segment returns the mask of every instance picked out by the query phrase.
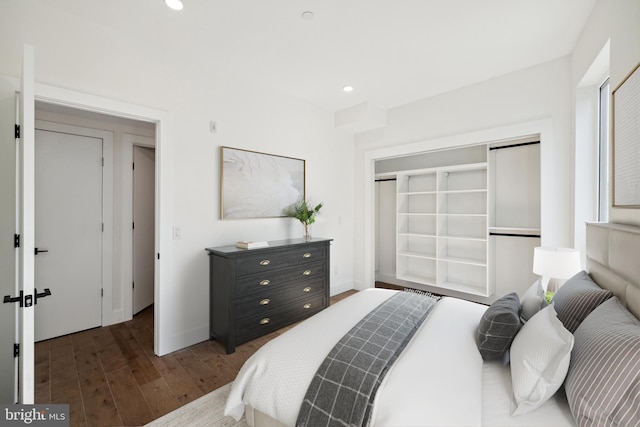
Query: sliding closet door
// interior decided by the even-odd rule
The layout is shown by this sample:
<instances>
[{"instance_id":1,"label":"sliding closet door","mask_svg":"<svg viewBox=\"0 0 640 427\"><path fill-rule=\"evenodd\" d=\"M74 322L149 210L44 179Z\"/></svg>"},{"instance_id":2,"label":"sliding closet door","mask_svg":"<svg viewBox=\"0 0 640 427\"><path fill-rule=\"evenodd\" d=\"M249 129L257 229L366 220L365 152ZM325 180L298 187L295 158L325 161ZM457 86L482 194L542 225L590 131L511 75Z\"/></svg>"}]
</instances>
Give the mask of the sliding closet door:
<instances>
[{"instance_id":1,"label":"sliding closet door","mask_svg":"<svg viewBox=\"0 0 640 427\"><path fill-rule=\"evenodd\" d=\"M388 283L394 283L396 276L396 181L395 177L387 177L376 179L376 241L375 246L376 266L375 264L376 281L380 281Z\"/></svg>"},{"instance_id":2,"label":"sliding closet door","mask_svg":"<svg viewBox=\"0 0 640 427\"><path fill-rule=\"evenodd\" d=\"M540 144L539 140L522 140L489 146L490 192L490 257L492 265L490 278L495 284L496 296L501 296L508 291L515 291L522 294L537 277L532 271L533 255L533 247L540 246L541 227Z\"/></svg>"}]
</instances>

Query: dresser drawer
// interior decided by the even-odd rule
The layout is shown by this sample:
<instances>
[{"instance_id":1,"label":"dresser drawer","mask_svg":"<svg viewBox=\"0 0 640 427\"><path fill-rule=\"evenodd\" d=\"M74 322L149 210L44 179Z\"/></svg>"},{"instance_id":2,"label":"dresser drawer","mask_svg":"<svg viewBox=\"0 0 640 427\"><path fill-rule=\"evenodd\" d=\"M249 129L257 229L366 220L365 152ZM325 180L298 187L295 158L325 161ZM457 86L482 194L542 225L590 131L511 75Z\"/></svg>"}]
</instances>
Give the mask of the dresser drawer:
<instances>
[{"instance_id":1,"label":"dresser drawer","mask_svg":"<svg viewBox=\"0 0 640 427\"><path fill-rule=\"evenodd\" d=\"M328 305L325 295L316 295L291 302L284 306L274 307L259 315L254 316L241 319L236 322L238 342L243 342L276 330L293 322L300 320L318 312Z\"/></svg>"},{"instance_id":2,"label":"dresser drawer","mask_svg":"<svg viewBox=\"0 0 640 427\"><path fill-rule=\"evenodd\" d=\"M285 267L303 264L316 261L321 261L325 259L327 255L325 245L300 245L299 247L295 247L282 250L263 251L240 257L236 261L236 275L238 277L259 272L265 272L274 270Z\"/></svg>"},{"instance_id":3,"label":"dresser drawer","mask_svg":"<svg viewBox=\"0 0 640 427\"><path fill-rule=\"evenodd\" d=\"M328 275L326 262L314 262L281 269L262 272L242 277L237 279L236 284L235 297L242 297L246 295L260 292L266 289L280 289L292 283L309 283L314 282L319 278L324 278Z\"/></svg>"},{"instance_id":4,"label":"dresser drawer","mask_svg":"<svg viewBox=\"0 0 640 427\"><path fill-rule=\"evenodd\" d=\"M268 312L274 307L282 306L287 304L294 300L311 298L319 294L325 294L324 278L319 277L314 280L289 284L276 289L275 288L269 289L265 288L235 301L236 315L239 318L261 315Z\"/></svg>"}]
</instances>

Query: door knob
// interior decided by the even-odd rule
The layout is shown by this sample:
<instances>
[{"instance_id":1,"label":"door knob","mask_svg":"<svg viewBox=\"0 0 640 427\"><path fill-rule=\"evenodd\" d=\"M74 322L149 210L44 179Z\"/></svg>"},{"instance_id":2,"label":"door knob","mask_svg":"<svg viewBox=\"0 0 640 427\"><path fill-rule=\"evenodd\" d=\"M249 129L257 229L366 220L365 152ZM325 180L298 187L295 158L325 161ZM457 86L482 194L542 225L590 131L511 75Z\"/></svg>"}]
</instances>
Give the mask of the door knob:
<instances>
[{"instance_id":1,"label":"door knob","mask_svg":"<svg viewBox=\"0 0 640 427\"><path fill-rule=\"evenodd\" d=\"M40 253L47 252L49 251L46 249L38 249L37 246L34 250L36 256L37 255Z\"/></svg>"}]
</instances>

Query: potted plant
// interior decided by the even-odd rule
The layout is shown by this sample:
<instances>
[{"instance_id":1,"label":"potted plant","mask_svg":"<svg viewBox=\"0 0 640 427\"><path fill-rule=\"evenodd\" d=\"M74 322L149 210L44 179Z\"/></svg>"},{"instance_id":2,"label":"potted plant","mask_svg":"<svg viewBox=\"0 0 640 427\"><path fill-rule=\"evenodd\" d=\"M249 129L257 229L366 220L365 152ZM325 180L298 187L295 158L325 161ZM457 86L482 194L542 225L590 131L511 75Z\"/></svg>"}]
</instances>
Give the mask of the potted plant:
<instances>
[{"instance_id":1,"label":"potted plant","mask_svg":"<svg viewBox=\"0 0 640 427\"><path fill-rule=\"evenodd\" d=\"M323 203L320 203L314 207L306 200L302 199L289 207L285 213L286 216L294 218L300 221L304 226L304 236L305 240L311 240L310 225L315 222L315 218L319 213L320 209L323 207Z\"/></svg>"}]
</instances>

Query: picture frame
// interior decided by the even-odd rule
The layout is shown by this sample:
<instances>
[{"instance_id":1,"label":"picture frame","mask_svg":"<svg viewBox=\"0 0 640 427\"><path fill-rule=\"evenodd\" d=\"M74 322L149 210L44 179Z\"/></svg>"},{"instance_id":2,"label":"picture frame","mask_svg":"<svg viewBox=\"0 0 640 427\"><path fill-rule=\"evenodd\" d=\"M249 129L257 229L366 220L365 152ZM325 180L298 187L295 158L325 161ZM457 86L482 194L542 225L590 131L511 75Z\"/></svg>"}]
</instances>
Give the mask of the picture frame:
<instances>
[{"instance_id":1,"label":"picture frame","mask_svg":"<svg viewBox=\"0 0 640 427\"><path fill-rule=\"evenodd\" d=\"M640 62L622 81L612 93L612 166L613 170L612 177L612 207L640 208Z\"/></svg>"},{"instance_id":2,"label":"picture frame","mask_svg":"<svg viewBox=\"0 0 640 427\"><path fill-rule=\"evenodd\" d=\"M284 217L286 209L296 202L305 198L306 161L302 159L229 147L220 146L220 219L263 218Z\"/></svg>"}]
</instances>

